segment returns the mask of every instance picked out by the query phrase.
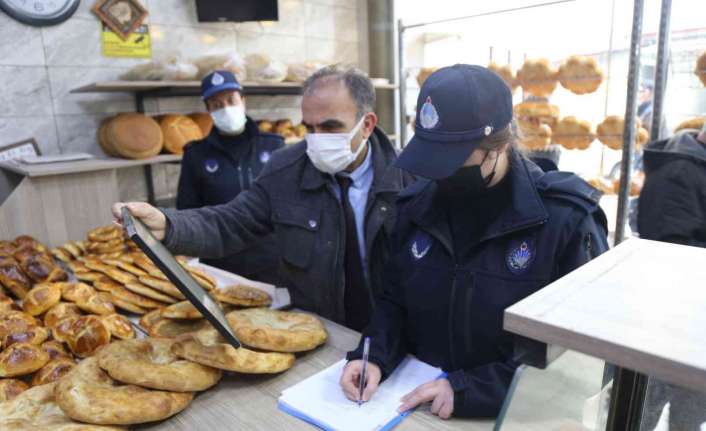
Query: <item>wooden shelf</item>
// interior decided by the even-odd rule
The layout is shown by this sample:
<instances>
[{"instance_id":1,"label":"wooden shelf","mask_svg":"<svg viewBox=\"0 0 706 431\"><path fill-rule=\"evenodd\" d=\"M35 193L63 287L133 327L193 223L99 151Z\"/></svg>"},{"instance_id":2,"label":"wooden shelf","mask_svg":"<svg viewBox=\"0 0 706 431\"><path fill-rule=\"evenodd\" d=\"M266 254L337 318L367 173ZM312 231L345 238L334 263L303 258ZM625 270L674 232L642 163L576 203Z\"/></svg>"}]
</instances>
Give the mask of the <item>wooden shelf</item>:
<instances>
[{"instance_id":1,"label":"wooden shelf","mask_svg":"<svg viewBox=\"0 0 706 431\"><path fill-rule=\"evenodd\" d=\"M194 96L200 95L200 81L107 81L97 82L74 89L70 93L100 93L119 92L140 93L145 96L161 97ZM265 84L245 82L244 87L245 94L250 95L296 95L301 93L301 84L288 82L272 84ZM393 84L376 84L375 88L381 90L393 90L398 87Z\"/></svg>"},{"instance_id":2,"label":"wooden shelf","mask_svg":"<svg viewBox=\"0 0 706 431\"><path fill-rule=\"evenodd\" d=\"M8 170L27 177L38 177L98 171L102 170L119 169L164 163L179 162L183 156L178 155L165 154L150 158L138 160L134 160L115 158L99 158L86 160L40 164L25 164L14 161L4 162L0 162L0 168Z\"/></svg>"}]
</instances>

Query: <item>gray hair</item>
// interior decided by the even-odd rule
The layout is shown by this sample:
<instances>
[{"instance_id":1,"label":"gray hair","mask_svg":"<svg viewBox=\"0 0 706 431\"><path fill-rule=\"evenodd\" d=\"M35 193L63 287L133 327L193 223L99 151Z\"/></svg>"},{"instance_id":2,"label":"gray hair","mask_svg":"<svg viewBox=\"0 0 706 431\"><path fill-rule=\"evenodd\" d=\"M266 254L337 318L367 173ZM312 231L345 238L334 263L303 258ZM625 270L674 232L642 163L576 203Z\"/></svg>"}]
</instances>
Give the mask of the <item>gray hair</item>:
<instances>
[{"instance_id":1,"label":"gray hair","mask_svg":"<svg viewBox=\"0 0 706 431\"><path fill-rule=\"evenodd\" d=\"M376 98L375 90L371 80L365 72L353 66L338 64L322 67L305 80L302 86L304 95L311 94L320 84L334 81L338 81L343 83L348 90L357 107L357 119L359 119L366 113L372 111L375 104Z\"/></svg>"}]
</instances>

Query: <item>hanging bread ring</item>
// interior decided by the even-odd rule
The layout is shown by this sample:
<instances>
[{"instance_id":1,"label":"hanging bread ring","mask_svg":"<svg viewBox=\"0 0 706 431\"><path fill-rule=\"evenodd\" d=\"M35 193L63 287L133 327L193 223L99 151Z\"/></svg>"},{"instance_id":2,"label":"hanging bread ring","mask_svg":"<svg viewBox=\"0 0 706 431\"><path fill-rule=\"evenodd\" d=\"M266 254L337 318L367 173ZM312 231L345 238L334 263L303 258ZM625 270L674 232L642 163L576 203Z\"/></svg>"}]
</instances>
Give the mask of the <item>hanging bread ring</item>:
<instances>
[{"instance_id":1,"label":"hanging bread ring","mask_svg":"<svg viewBox=\"0 0 706 431\"><path fill-rule=\"evenodd\" d=\"M594 58L583 56L570 56L560 67L558 73L558 79L562 86L575 94L581 95L595 92L601 84L603 80L603 74Z\"/></svg>"},{"instance_id":2,"label":"hanging bread ring","mask_svg":"<svg viewBox=\"0 0 706 431\"><path fill-rule=\"evenodd\" d=\"M116 380L128 384L132 384L148 388L177 392L192 392L205 390L216 384L222 376L221 370L181 359L171 351L174 340L159 338L148 338L139 340L127 340L112 343L103 349L97 356L100 367Z\"/></svg>"},{"instance_id":3,"label":"hanging bread ring","mask_svg":"<svg viewBox=\"0 0 706 431\"><path fill-rule=\"evenodd\" d=\"M556 88L557 84L557 71L552 67L547 59L540 59L536 60L527 60L522 67L517 73L517 82L525 91L538 97L546 97L552 94Z\"/></svg>"},{"instance_id":4,"label":"hanging bread ring","mask_svg":"<svg viewBox=\"0 0 706 431\"><path fill-rule=\"evenodd\" d=\"M695 73L699 79L700 79L704 86L706 86L706 52L705 52L700 55L700 56L697 61L697 63Z\"/></svg>"},{"instance_id":5,"label":"hanging bread ring","mask_svg":"<svg viewBox=\"0 0 706 431\"><path fill-rule=\"evenodd\" d=\"M92 229L94 230L89 231L87 236L89 241L96 243L97 242L103 243L116 240L118 239L122 240L123 236L123 233L121 228L117 226L109 226L111 225Z\"/></svg>"},{"instance_id":6,"label":"hanging bread ring","mask_svg":"<svg viewBox=\"0 0 706 431\"><path fill-rule=\"evenodd\" d=\"M165 419L183 410L193 400L193 393L169 392L152 390L133 385L119 385L99 367L98 359L93 357L84 360L67 375L56 383L55 394L56 402L65 414L75 420L89 423L107 425L129 425L156 421Z\"/></svg>"},{"instance_id":7,"label":"hanging bread ring","mask_svg":"<svg viewBox=\"0 0 706 431\"><path fill-rule=\"evenodd\" d=\"M249 374L269 374L280 373L292 367L296 357L290 353L270 353L258 352L241 347L236 349L225 341L215 328L208 327L201 330L181 335L177 337L172 349L178 356L191 361L215 368Z\"/></svg>"}]
</instances>

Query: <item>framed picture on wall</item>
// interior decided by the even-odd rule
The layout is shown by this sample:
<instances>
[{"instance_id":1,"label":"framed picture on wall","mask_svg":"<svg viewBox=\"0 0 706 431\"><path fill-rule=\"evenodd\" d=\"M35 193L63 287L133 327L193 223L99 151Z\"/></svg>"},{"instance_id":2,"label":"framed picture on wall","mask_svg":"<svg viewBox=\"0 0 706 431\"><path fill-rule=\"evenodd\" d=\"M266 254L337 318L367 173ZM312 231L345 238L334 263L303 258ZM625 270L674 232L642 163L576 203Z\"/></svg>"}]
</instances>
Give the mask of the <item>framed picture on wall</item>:
<instances>
[{"instance_id":1,"label":"framed picture on wall","mask_svg":"<svg viewBox=\"0 0 706 431\"><path fill-rule=\"evenodd\" d=\"M140 4L138 0L98 0L91 10L111 29L124 40L139 27L148 14L148 11Z\"/></svg>"},{"instance_id":2,"label":"framed picture on wall","mask_svg":"<svg viewBox=\"0 0 706 431\"><path fill-rule=\"evenodd\" d=\"M34 138L30 138L19 142L7 145L0 145L0 161L6 161L13 160L28 156L38 156L42 154Z\"/></svg>"}]
</instances>

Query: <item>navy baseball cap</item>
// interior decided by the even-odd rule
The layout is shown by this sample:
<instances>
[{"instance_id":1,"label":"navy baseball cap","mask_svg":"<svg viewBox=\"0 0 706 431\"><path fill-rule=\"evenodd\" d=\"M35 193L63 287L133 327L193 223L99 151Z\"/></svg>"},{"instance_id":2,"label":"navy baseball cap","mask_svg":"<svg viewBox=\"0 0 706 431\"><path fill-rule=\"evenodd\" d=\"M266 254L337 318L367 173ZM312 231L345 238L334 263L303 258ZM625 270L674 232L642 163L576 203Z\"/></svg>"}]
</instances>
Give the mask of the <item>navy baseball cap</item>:
<instances>
[{"instance_id":1,"label":"navy baseball cap","mask_svg":"<svg viewBox=\"0 0 706 431\"><path fill-rule=\"evenodd\" d=\"M215 71L206 76L202 81L201 85L202 97L204 101L215 94L225 90L231 90L242 91L242 87L232 72L222 70Z\"/></svg>"},{"instance_id":2,"label":"navy baseball cap","mask_svg":"<svg viewBox=\"0 0 706 431\"><path fill-rule=\"evenodd\" d=\"M481 66L458 64L440 69L428 77L421 88L417 103L416 113L415 134L400 155L395 165L415 175L431 179L441 179L450 176L462 166L482 139L504 128L511 122L513 114L512 95L508 86L497 74Z\"/></svg>"}]
</instances>

